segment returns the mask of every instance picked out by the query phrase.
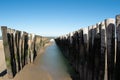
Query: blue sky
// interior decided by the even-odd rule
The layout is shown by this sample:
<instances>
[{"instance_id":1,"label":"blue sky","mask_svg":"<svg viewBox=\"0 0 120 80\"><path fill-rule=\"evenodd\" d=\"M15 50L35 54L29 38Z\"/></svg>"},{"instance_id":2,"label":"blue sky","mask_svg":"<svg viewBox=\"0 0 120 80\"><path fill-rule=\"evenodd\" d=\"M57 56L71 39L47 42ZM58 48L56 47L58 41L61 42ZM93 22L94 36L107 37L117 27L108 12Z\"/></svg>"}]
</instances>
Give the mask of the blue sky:
<instances>
[{"instance_id":1,"label":"blue sky","mask_svg":"<svg viewBox=\"0 0 120 80\"><path fill-rule=\"evenodd\" d=\"M0 0L0 26L6 26L19 30L25 31L31 33L33 33L44 36L58 36L74 31L79 29L83 27L85 27L96 24L98 22L100 22L107 18L113 18L116 16L114 15L120 14L120 0Z\"/></svg>"}]
</instances>

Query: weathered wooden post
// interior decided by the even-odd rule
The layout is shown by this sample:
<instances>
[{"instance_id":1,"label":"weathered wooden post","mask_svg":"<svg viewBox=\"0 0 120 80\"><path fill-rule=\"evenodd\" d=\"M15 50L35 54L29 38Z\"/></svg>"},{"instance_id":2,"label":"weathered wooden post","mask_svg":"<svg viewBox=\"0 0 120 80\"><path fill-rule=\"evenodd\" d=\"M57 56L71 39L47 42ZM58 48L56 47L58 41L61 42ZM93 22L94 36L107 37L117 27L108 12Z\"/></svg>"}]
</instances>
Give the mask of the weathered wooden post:
<instances>
[{"instance_id":1,"label":"weathered wooden post","mask_svg":"<svg viewBox=\"0 0 120 80\"><path fill-rule=\"evenodd\" d=\"M65 54L68 59L67 52L68 54L68 38L67 34L63 37L65 37Z\"/></svg>"},{"instance_id":2,"label":"weathered wooden post","mask_svg":"<svg viewBox=\"0 0 120 80\"><path fill-rule=\"evenodd\" d=\"M74 60L75 66L76 71L80 70L78 69L79 61L79 44L78 35L78 31L75 31L74 38L74 45L75 43L74 48L74 52L75 58L74 56L75 60L74 58L75 62ZM68 42L67 39L67 35L66 38L66 44ZM67 47L67 45L65 46ZM68 48L66 48L66 49L67 49ZM66 53L67 53L67 52L66 51Z\"/></svg>"},{"instance_id":3,"label":"weathered wooden post","mask_svg":"<svg viewBox=\"0 0 120 80\"><path fill-rule=\"evenodd\" d=\"M13 37L13 42L12 43L14 47L14 53L16 65L16 73L18 72L18 68L17 55L17 50L16 46L15 42L16 44L15 37L15 33L16 33L15 29L11 29L11 33Z\"/></svg>"},{"instance_id":4,"label":"weathered wooden post","mask_svg":"<svg viewBox=\"0 0 120 80\"><path fill-rule=\"evenodd\" d=\"M24 66L24 38L25 32L22 32L21 43L21 59L22 69Z\"/></svg>"},{"instance_id":5,"label":"weathered wooden post","mask_svg":"<svg viewBox=\"0 0 120 80\"><path fill-rule=\"evenodd\" d=\"M87 68L86 77L87 75L86 80L90 79L89 78L89 70L90 72L89 68L90 70L89 65L90 64L89 61L90 57L89 56L89 47L90 43L89 45L90 40L89 42L90 38L90 33L89 35L90 31L89 33L90 26L86 27L88 28L87 31L88 32L87 39L88 37L87 44L87 60L86 58L87 62Z\"/></svg>"},{"instance_id":6,"label":"weathered wooden post","mask_svg":"<svg viewBox=\"0 0 120 80\"><path fill-rule=\"evenodd\" d=\"M46 38L43 37L43 38L40 36L36 35L35 39L36 37L35 46L36 53L39 53L41 47L42 48L43 48L46 42Z\"/></svg>"},{"instance_id":7,"label":"weathered wooden post","mask_svg":"<svg viewBox=\"0 0 120 80\"><path fill-rule=\"evenodd\" d=\"M89 54L88 59L88 75L87 79L92 80L92 26L89 26L88 29L88 40L89 38L88 47L89 45L88 50L89 53L87 54Z\"/></svg>"},{"instance_id":8,"label":"weathered wooden post","mask_svg":"<svg viewBox=\"0 0 120 80\"><path fill-rule=\"evenodd\" d=\"M70 60L71 65L73 60L72 59L73 48L73 44L72 46L73 42L73 33L71 31L70 36L70 52L69 54Z\"/></svg>"},{"instance_id":9,"label":"weathered wooden post","mask_svg":"<svg viewBox=\"0 0 120 80\"><path fill-rule=\"evenodd\" d=\"M30 46L31 50L31 63L33 63L34 50L34 43L35 45L34 40L35 35L33 34L30 36L32 37L31 42L31 48Z\"/></svg>"},{"instance_id":10,"label":"weathered wooden post","mask_svg":"<svg viewBox=\"0 0 120 80\"><path fill-rule=\"evenodd\" d=\"M100 56L101 52L101 48L100 50L101 46L101 38L100 40L101 35L100 37L99 23L95 25L97 26L94 27L94 37L95 35L94 39L93 52L93 57L94 55L93 60L94 58L93 62L94 60L93 65L93 69L94 67L93 72L93 80L98 80L99 76L99 74L100 70L99 72L100 66L100 58L101 54Z\"/></svg>"},{"instance_id":11,"label":"weathered wooden post","mask_svg":"<svg viewBox=\"0 0 120 80\"><path fill-rule=\"evenodd\" d=\"M95 47L94 41L95 43L96 30L96 25L89 27L88 28L88 35L89 39L88 42L89 40L88 47L89 45L88 50L89 54L88 59L88 75L87 79L92 80L94 80L94 65L95 67L94 62L95 58L95 54L94 49L95 51L94 47Z\"/></svg>"},{"instance_id":12,"label":"weathered wooden post","mask_svg":"<svg viewBox=\"0 0 120 80\"><path fill-rule=\"evenodd\" d=\"M33 60L34 62L36 55L37 57L36 46L36 36L35 34L33 41L33 46L32 44L33 48Z\"/></svg>"},{"instance_id":13,"label":"weathered wooden post","mask_svg":"<svg viewBox=\"0 0 120 80\"><path fill-rule=\"evenodd\" d=\"M94 70L96 68L95 65L95 61L94 63L95 59L95 52L97 51L95 51L97 47L95 47L96 43L95 44L96 40L95 38L96 36L96 25L93 25L92 28L92 37L91 35L92 40L91 38L92 42L91 41L92 45L91 48L92 46L91 52L91 56L90 54L91 58L90 61L91 59L91 70L92 76L92 80L94 80L94 75L95 77Z\"/></svg>"},{"instance_id":14,"label":"weathered wooden post","mask_svg":"<svg viewBox=\"0 0 120 80\"><path fill-rule=\"evenodd\" d=\"M28 37L29 37L28 44L28 63L31 63L31 48L32 38L32 34L29 34Z\"/></svg>"},{"instance_id":15,"label":"weathered wooden post","mask_svg":"<svg viewBox=\"0 0 120 80\"><path fill-rule=\"evenodd\" d=\"M76 58L76 45L75 47L76 43L75 32L72 33L74 33L73 36L73 45L72 43L73 47L73 51L72 56L73 62L72 63L75 70L76 70L76 65L75 67L76 62L75 64Z\"/></svg>"},{"instance_id":16,"label":"weathered wooden post","mask_svg":"<svg viewBox=\"0 0 120 80\"><path fill-rule=\"evenodd\" d=\"M16 50L16 54L18 66L18 73L21 69L21 63L20 56L21 58L20 48L20 44L21 32L20 31L16 31L15 36L15 42Z\"/></svg>"},{"instance_id":17,"label":"weathered wooden post","mask_svg":"<svg viewBox=\"0 0 120 80\"><path fill-rule=\"evenodd\" d=\"M28 54L28 33L26 32L24 32L24 65L28 64L28 56L27 58Z\"/></svg>"},{"instance_id":18,"label":"weathered wooden post","mask_svg":"<svg viewBox=\"0 0 120 80\"><path fill-rule=\"evenodd\" d=\"M101 41L100 46L101 46L100 51L100 67L99 65L100 69L99 67L99 73L98 80L104 80L105 68L105 58L106 46L106 42L105 41L106 35L105 22L103 22L105 21L101 22L99 26L100 32L100 37ZM106 54L107 54L107 53L106 52ZM106 62L107 62L107 61L106 60Z\"/></svg>"},{"instance_id":19,"label":"weathered wooden post","mask_svg":"<svg viewBox=\"0 0 120 80\"><path fill-rule=\"evenodd\" d=\"M84 46L84 62L85 60L84 65L84 78L83 76L84 80L87 80L87 67L88 61L87 63L88 55L88 28L83 28L83 34Z\"/></svg>"},{"instance_id":20,"label":"weathered wooden post","mask_svg":"<svg viewBox=\"0 0 120 80\"><path fill-rule=\"evenodd\" d=\"M116 29L117 43L117 47L116 60L115 73L115 80L120 80L120 15L117 15L116 18Z\"/></svg>"},{"instance_id":21,"label":"weathered wooden post","mask_svg":"<svg viewBox=\"0 0 120 80\"><path fill-rule=\"evenodd\" d=\"M17 55L17 50L15 42L16 42L15 39L15 33L16 33L15 29L10 29L11 39L11 52L13 56L13 58L12 56L14 66L13 69L17 68L16 69L16 74L18 72L18 68Z\"/></svg>"},{"instance_id":22,"label":"weathered wooden post","mask_svg":"<svg viewBox=\"0 0 120 80\"><path fill-rule=\"evenodd\" d=\"M8 42L8 37L7 30L7 26L1 26L2 33L3 43L4 47L5 57L7 69L8 78L13 78L14 77L13 74L12 70L11 67L12 69L11 61L11 57L9 56L11 56Z\"/></svg>"},{"instance_id":23,"label":"weathered wooden post","mask_svg":"<svg viewBox=\"0 0 120 80\"><path fill-rule=\"evenodd\" d=\"M67 53L68 57L69 62L70 60L70 47L71 49L70 42L70 32L68 35L68 55Z\"/></svg>"},{"instance_id":24,"label":"weathered wooden post","mask_svg":"<svg viewBox=\"0 0 120 80\"><path fill-rule=\"evenodd\" d=\"M79 55L78 59L79 65L79 71L78 69L79 73L79 78L82 79L84 78L84 48L83 44L84 46L83 33L83 29L80 29L78 32L78 43L79 47L78 45L79 49L78 47L79 51L78 57Z\"/></svg>"},{"instance_id":25,"label":"weathered wooden post","mask_svg":"<svg viewBox=\"0 0 120 80\"><path fill-rule=\"evenodd\" d=\"M106 37L107 41L107 65L108 69L107 67L108 73L108 80L113 80L114 76L113 78L114 74L114 63L115 49L115 20L113 19L106 19L105 22L106 31L106 35L107 39Z\"/></svg>"},{"instance_id":26,"label":"weathered wooden post","mask_svg":"<svg viewBox=\"0 0 120 80\"><path fill-rule=\"evenodd\" d=\"M19 42L19 50L20 62L20 67L22 70L22 31L19 31L19 39L20 37Z\"/></svg>"},{"instance_id":27,"label":"weathered wooden post","mask_svg":"<svg viewBox=\"0 0 120 80\"><path fill-rule=\"evenodd\" d=\"M16 65L17 65L16 61L15 52L16 48L15 50L14 37L14 30L10 29L7 30L7 36L8 34L7 38L8 36L8 41L10 52L11 63L11 67L13 75L13 77L16 75L17 71Z\"/></svg>"}]
</instances>

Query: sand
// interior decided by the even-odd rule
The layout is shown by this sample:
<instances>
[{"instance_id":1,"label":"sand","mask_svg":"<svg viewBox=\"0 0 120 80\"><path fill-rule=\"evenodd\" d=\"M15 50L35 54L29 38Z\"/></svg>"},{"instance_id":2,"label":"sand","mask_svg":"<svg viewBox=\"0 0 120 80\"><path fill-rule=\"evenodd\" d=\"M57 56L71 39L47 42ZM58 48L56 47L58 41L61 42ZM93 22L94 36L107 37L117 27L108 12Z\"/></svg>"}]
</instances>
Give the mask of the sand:
<instances>
[{"instance_id":1,"label":"sand","mask_svg":"<svg viewBox=\"0 0 120 80\"><path fill-rule=\"evenodd\" d=\"M33 63L28 64L19 72L17 74L14 78L15 79L8 79L7 76L7 75L3 77L0 77L0 80L50 80L54 80L51 75L43 66L39 66L39 59L41 55L42 54L43 54L46 48L47 47L53 43L47 43L44 48L42 48L38 55ZM1 65L6 63L2 61L4 60L4 59L3 55L4 57L4 52L3 48L4 47L0 48L0 50L2 50L0 53L1 53L0 56L2 56L2 58L0 58L0 63ZM72 80L68 77L65 79L63 80ZM0 69L2 69L1 67ZM59 80L61 80L60 78Z\"/></svg>"},{"instance_id":2,"label":"sand","mask_svg":"<svg viewBox=\"0 0 120 80\"><path fill-rule=\"evenodd\" d=\"M4 41L0 40L0 72L1 72L6 69L5 59L4 55L3 42Z\"/></svg>"},{"instance_id":3,"label":"sand","mask_svg":"<svg viewBox=\"0 0 120 80\"><path fill-rule=\"evenodd\" d=\"M51 78L50 73L47 72L44 68L39 66L38 59L40 55L40 54L44 53L45 48L51 44L52 43L47 43L49 44L46 44L44 48L42 48L35 60L34 63L29 64L24 67L23 70L22 70L17 74L13 80L52 80L52 76Z\"/></svg>"},{"instance_id":4,"label":"sand","mask_svg":"<svg viewBox=\"0 0 120 80\"><path fill-rule=\"evenodd\" d=\"M3 72L6 68L5 56L3 46L3 42L4 41L0 40L0 73ZM3 80L4 77L0 77L0 80ZM4 78L4 80L5 80L5 79Z\"/></svg>"},{"instance_id":5,"label":"sand","mask_svg":"<svg viewBox=\"0 0 120 80\"><path fill-rule=\"evenodd\" d=\"M8 79L7 76L8 75L6 75L2 77L0 77L0 80L38 80L36 79L45 80L52 80L48 72L44 70L44 69L37 66L37 64L32 63L27 65L22 69L24 70L22 70L16 75L14 79ZM4 52L3 46L3 42L4 41L0 40L0 73L6 69L5 55ZM43 47L39 53L39 55L43 53L46 47L50 45L52 43L47 43L44 48Z\"/></svg>"},{"instance_id":6,"label":"sand","mask_svg":"<svg viewBox=\"0 0 120 80\"><path fill-rule=\"evenodd\" d=\"M38 79L43 80L52 80L52 79L48 72L46 71L41 67L39 67L35 64L29 64L25 66L22 71L21 71L17 74L13 80L40 80Z\"/></svg>"}]
</instances>

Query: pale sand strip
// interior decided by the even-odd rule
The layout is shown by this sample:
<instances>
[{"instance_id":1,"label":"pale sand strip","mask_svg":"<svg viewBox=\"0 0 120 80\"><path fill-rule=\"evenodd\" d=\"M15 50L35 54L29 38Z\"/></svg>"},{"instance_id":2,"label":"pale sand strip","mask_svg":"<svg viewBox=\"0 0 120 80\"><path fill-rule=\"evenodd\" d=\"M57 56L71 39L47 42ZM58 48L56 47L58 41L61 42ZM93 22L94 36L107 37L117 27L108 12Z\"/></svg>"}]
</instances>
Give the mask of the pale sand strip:
<instances>
[{"instance_id":1,"label":"pale sand strip","mask_svg":"<svg viewBox=\"0 0 120 80\"><path fill-rule=\"evenodd\" d=\"M0 40L0 73L6 69L6 67L5 56L3 46L3 42L4 41Z\"/></svg>"},{"instance_id":2,"label":"pale sand strip","mask_svg":"<svg viewBox=\"0 0 120 80\"><path fill-rule=\"evenodd\" d=\"M0 40L0 73L6 69L6 67L5 56L3 46L3 42L4 41ZM8 80L3 78L5 77L0 77L0 80L4 80L2 79L6 80Z\"/></svg>"}]
</instances>

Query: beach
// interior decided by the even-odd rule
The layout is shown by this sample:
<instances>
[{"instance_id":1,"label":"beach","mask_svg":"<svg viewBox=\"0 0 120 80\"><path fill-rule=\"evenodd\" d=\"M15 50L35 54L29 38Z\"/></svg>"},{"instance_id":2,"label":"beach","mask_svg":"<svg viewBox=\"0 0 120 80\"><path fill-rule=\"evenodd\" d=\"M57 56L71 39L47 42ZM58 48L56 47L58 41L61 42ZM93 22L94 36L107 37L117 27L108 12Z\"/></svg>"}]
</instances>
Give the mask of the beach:
<instances>
[{"instance_id":1,"label":"beach","mask_svg":"<svg viewBox=\"0 0 120 80\"><path fill-rule=\"evenodd\" d=\"M60 60L60 64L57 64L57 63L56 59L55 61L56 63L54 64L54 60L54 59L50 61L49 59L45 59L47 60L47 64L46 62L42 62L42 59L40 58L44 58L44 59L48 57L43 57L43 56L45 52L43 51L46 51L46 47L47 48L52 45L53 45L53 42L50 42L46 44L45 45L43 48L41 48L34 62L32 63L30 63L26 65L25 66L21 71L17 73L15 77L12 79L8 79L6 74L4 77L0 77L0 80L39 80L37 79L42 80L62 80L60 79L65 80L72 80L70 76L67 72L63 72L68 68L64 67L63 63L62 65ZM0 56L1 54L2 58L0 58L1 59L3 58L4 61L4 54L3 46L0 47L2 55L1 53ZM6 62L1 60L0 61L1 61L0 63L2 66L3 67L3 65L1 64L7 65L4 63ZM1 68L0 69L3 69L4 71L4 68ZM2 42L1 40L1 44L2 46ZM60 58L58 56L58 59L57 60ZM52 63L53 65L53 66L51 66ZM52 57L52 56L50 53L51 57ZM56 65L55 66L54 68L54 65ZM53 49L52 51L54 51ZM61 55L57 55L59 56ZM51 67L49 67L50 65ZM63 69L62 67L63 65Z\"/></svg>"},{"instance_id":2,"label":"beach","mask_svg":"<svg viewBox=\"0 0 120 80\"><path fill-rule=\"evenodd\" d=\"M35 78L35 80L39 78L42 80L51 80L51 79L48 74L44 69L40 68L37 67L36 64L32 63L31 64L27 64L23 69L24 70L22 70L17 74L13 80L34 80ZM0 72L4 71L6 69L5 54L4 53L3 42L4 41L0 40ZM47 43L44 47L44 48L41 49L38 55L42 54L47 46L51 45L51 43ZM5 76L1 76L0 79L1 80L11 80L13 79L8 79L7 77L7 73ZM41 76L36 75L36 74L40 74ZM43 76L44 74L46 76ZM44 79L41 78L43 77ZM34 73L35 71L35 75ZM31 77L28 77L29 76ZM49 77L46 77L47 76Z\"/></svg>"},{"instance_id":3,"label":"beach","mask_svg":"<svg viewBox=\"0 0 120 80\"><path fill-rule=\"evenodd\" d=\"M50 43L48 45L47 43L43 50L43 52L40 52L38 56L36 58L34 62L34 63L29 64L24 67L23 70L22 70L17 74L13 80L72 80L69 73L67 71L67 66L66 68L63 58L62 58L59 56L62 54L53 53L51 54L50 52L54 50L49 51L49 52L48 54L47 50L51 48L53 49L54 46L50 46L54 44ZM60 57L61 59L60 61ZM61 61L62 59L63 61ZM47 52L44 52L45 51ZM57 58L54 58L55 57Z\"/></svg>"},{"instance_id":4,"label":"beach","mask_svg":"<svg viewBox=\"0 0 120 80\"><path fill-rule=\"evenodd\" d=\"M15 76L13 80L38 80L36 79L45 80L52 80L52 79L49 73L42 67L38 66L39 62L38 62L40 55L44 53L46 47L50 46L52 43L46 43L48 44L44 44L46 45L41 49L40 50L38 54L38 55L33 63L28 64Z\"/></svg>"}]
</instances>

